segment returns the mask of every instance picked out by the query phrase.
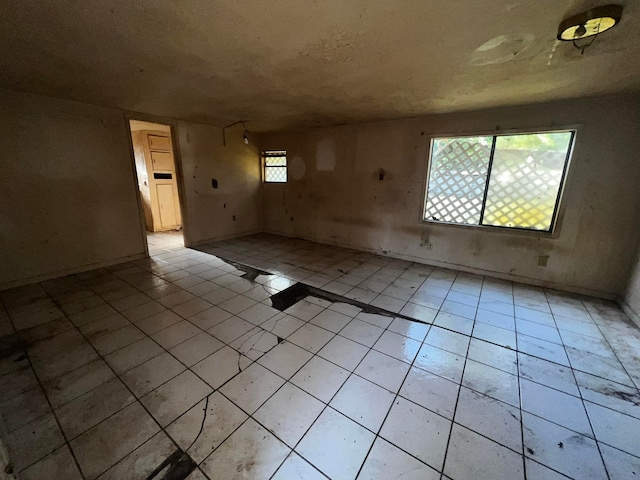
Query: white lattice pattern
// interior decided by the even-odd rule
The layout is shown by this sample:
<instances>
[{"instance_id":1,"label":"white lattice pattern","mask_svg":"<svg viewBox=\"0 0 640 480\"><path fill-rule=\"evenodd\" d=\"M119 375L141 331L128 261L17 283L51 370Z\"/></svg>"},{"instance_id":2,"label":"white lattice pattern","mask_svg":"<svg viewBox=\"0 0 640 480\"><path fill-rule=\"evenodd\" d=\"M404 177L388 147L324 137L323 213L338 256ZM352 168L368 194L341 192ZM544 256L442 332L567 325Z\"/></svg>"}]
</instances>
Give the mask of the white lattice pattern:
<instances>
[{"instance_id":1,"label":"white lattice pattern","mask_svg":"<svg viewBox=\"0 0 640 480\"><path fill-rule=\"evenodd\" d=\"M496 150L492 170L485 209L483 224L543 230L550 230L562 176L566 154L562 152L517 150Z\"/></svg>"},{"instance_id":2,"label":"white lattice pattern","mask_svg":"<svg viewBox=\"0 0 640 480\"><path fill-rule=\"evenodd\" d=\"M492 137L471 137L467 138L439 139L434 141L425 214L425 218L438 221L468 224L479 224L490 154Z\"/></svg>"}]
</instances>

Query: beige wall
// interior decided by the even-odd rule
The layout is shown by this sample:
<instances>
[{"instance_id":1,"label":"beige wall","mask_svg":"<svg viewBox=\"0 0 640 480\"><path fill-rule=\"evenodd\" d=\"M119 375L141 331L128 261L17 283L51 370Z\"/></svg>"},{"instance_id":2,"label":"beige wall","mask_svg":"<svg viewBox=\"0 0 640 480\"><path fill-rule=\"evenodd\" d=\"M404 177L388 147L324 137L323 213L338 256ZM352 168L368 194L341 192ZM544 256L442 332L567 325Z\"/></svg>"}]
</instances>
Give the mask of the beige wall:
<instances>
[{"instance_id":1,"label":"beige wall","mask_svg":"<svg viewBox=\"0 0 640 480\"><path fill-rule=\"evenodd\" d=\"M262 135L264 149L287 149L290 183L264 185L265 229L275 233L380 252L393 256L529 282L611 297L623 293L630 270L629 257L634 253L639 222L638 203L640 137L637 133L640 105L639 97L621 96L488 111ZM430 135L481 133L494 130L531 129L579 124L579 131L564 196L565 214L556 239L453 226L421 224L420 220ZM537 266L538 255L549 255L548 267ZM382 168L386 173L384 180L378 181L378 171Z\"/></svg>"},{"instance_id":2,"label":"beige wall","mask_svg":"<svg viewBox=\"0 0 640 480\"><path fill-rule=\"evenodd\" d=\"M0 289L142 256L145 252L145 242L136 192L137 186L129 144L129 132L123 111L0 89ZM185 192L187 217L185 221L192 242L228 237L242 232L261 230L259 159L256 147L242 145L242 134L224 149L219 128L180 122L177 127L186 188ZM213 192L210 186L211 175L218 179L221 188Z\"/></svg>"},{"instance_id":3,"label":"beige wall","mask_svg":"<svg viewBox=\"0 0 640 480\"><path fill-rule=\"evenodd\" d=\"M0 286L85 267L143 254L145 250L140 220L125 120L121 111L38 96L0 90Z\"/></svg>"},{"instance_id":4,"label":"beige wall","mask_svg":"<svg viewBox=\"0 0 640 480\"><path fill-rule=\"evenodd\" d=\"M226 146L223 146L222 128L184 122L178 122L178 141L185 187L185 194L188 216L184 223L189 244L193 246L211 240L222 239L262 230L261 181L259 151L254 141L248 145L243 144L242 126L226 129ZM212 188L212 179L217 179L218 189Z\"/></svg>"},{"instance_id":5,"label":"beige wall","mask_svg":"<svg viewBox=\"0 0 640 480\"><path fill-rule=\"evenodd\" d=\"M631 274L623 298L623 308L636 323L640 326L640 250L633 260Z\"/></svg>"}]
</instances>

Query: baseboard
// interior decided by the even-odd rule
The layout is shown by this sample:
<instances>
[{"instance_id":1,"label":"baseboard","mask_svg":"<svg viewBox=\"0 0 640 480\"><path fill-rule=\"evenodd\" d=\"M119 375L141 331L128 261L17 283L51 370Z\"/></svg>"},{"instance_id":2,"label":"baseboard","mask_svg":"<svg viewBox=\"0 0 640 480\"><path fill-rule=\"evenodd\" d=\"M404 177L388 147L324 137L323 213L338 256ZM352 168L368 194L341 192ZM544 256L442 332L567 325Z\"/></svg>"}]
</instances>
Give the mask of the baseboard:
<instances>
[{"instance_id":1,"label":"baseboard","mask_svg":"<svg viewBox=\"0 0 640 480\"><path fill-rule=\"evenodd\" d=\"M626 315L632 320L634 324L640 328L640 316L623 298L619 297L616 300L616 302Z\"/></svg>"},{"instance_id":2,"label":"baseboard","mask_svg":"<svg viewBox=\"0 0 640 480\"><path fill-rule=\"evenodd\" d=\"M188 243L189 244L184 246L188 248L193 248L210 243L220 241L231 239L254 234L263 233L264 229L255 229L248 231L240 232L228 235L215 237Z\"/></svg>"},{"instance_id":3,"label":"baseboard","mask_svg":"<svg viewBox=\"0 0 640 480\"><path fill-rule=\"evenodd\" d=\"M614 293L601 291L582 287L569 285L548 281L488 270L442 261L427 260L423 258L407 255L385 250L386 251L334 241L322 241L304 236L297 235L293 235L273 230L265 229L264 233L282 236L290 238L298 238L317 243L371 253L381 256L414 262L432 266L447 268L453 270L487 276L494 278L516 282L534 286L559 290L577 294L611 300L617 300L618 295Z\"/></svg>"},{"instance_id":4,"label":"baseboard","mask_svg":"<svg viewBox=\"0 0 640 480\"><path fill-rule=\"evenodd\" d=\"M148 258L145 253L144 253L134 255L97 263L89 264L65 270L49 273L12 281L0 283L0 290L4 290L41 282L58 278L83 272L127 262Z\"/></svg>"}]
</instances>

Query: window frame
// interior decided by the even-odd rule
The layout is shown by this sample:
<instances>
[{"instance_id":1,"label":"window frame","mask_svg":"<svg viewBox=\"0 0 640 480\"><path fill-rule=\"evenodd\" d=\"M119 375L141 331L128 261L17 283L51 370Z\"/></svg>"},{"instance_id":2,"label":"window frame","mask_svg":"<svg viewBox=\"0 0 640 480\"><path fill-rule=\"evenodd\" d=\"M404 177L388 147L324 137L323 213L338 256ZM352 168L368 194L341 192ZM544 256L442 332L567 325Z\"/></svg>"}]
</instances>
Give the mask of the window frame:
<instances>
[{"instance_id":1,"label":"window frame","mask_svg":"<svg viewBox=\"0 0 640 480\"><path fill-rule=\"evenodd\" d=\"M570 181L569 173L577 139L583 128L582 124L567 125L538 128L500 129L485 131L457 132L452 134L436 132L426 135L427 145L427 153L426 166L423 172L423 179L422 202L420 206L419 219L419 224L433 226L438 225L442 226L506 234L553 238L558 238L567 203L563 201L567 186ZM431 162L434 140L444 138L459 138L489 136L494 137L516 135L554 133L567 132L572 132L571 142L567 153L551 224L549 230L537 230L520 227L511 227L495 225L477 225L433 220L425 218L425 210L428 197L428 189L431 172ZM489 169L483 200L483 208L481 220L484 216L484 209L489 188L491 170ZM490 167L492 168L495 144L495 140L492 144Z\"/></svg>"},{"instance_id":2,"label":"window frame","mask_svg":"<svg viewBox=\"0 0 640 480\"><path fill-rule=\"evenodd\" d=\"M262 151L261 160L262 158L262 170L263 184L287 184L289 179L288 169L288 165L287 150L283 149L270 149ZM266 157L280 157L284 156L285 160L284 168L286 169L286 181L267 181L267 168L282 168L282 166L267 166L266 161ZM268 153L283 153L284 155L268 155Z\"/></svg>"}]
</instances>

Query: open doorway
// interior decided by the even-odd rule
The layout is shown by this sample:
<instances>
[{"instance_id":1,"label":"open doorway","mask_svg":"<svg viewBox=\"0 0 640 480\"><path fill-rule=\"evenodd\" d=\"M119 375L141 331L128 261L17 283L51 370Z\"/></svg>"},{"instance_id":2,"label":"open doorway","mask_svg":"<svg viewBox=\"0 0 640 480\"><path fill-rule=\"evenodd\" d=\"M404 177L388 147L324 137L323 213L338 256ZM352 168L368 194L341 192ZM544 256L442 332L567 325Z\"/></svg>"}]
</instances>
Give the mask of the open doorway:
<instances>
[{"instance_id":1,"label":"open doorway","mask_svg":"<svg viewBox=\"0 0 640 480\"><path fill-rule=\"evenodd\" d=\"M183 230L183 221L181 212L175 153L172 140L171 125L129 119L138 186L144 215L144 221L148 245L150 250L168 249L184 245Z\"/></svg>"}]
</instances>

